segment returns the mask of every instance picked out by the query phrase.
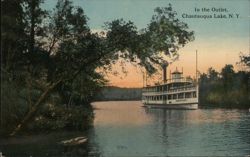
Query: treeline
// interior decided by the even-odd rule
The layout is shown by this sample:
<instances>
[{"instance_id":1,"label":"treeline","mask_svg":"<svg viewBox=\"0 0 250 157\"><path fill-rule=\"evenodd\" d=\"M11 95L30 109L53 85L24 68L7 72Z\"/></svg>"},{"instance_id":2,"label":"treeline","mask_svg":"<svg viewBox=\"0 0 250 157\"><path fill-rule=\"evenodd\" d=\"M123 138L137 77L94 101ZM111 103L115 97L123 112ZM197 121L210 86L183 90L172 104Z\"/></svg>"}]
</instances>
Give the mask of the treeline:
<instances>
[{"instance_id":1,"label":"treeline","mask_svg":"<svg viewBox=\"0 0 250 157\"><path fill-rule=\"evenodd\" d=\"M207 73L204 73L200 75L199 82L200 102L200 106L209 107L214 107L237 108L250 108L250 72L246 71L241 71L235 72L234 67L231 65L224 65L226 66L222 68L220 72L217 71L212 68L209 68ZM244 62L249 64L249 60Z\"/></svg>"},{"instance_id":2,"label":"treeline","mask_svg":"<svg viewBox=\"0 0 250 157\"><path fill-rule=\"evenodd\" d=\"M123 88L111 86L108 86L99 91L95 97L95 101L107 101L124 100L141 100L142 92L141 88Z\"/></svg>"},{"instance_id":3,"label":"treeline","mask_svg":"<svg viewBox=\"0 0 250 157\"><path fill-rule=\"evenodd\" d=\"M188 30L187 24L177 19L176 12L173 10L171 5L163 8L156 8L155 13L146 28L139 31L133 22L120 19L115 19L110 22L106 22L104 26L105 32L93 33L87 24L88 20L82 7L74 6L70 0L58 0L53 10L47 10L41 7L43 0L1 0L1 89L0 134L9 135L14 135L22 131L48 131L62 129L75 129L80 130L86 128L92 124L93 118L93 111L90 104L93 100L96 91L104 86L108 82L104 78L105 72L111 69L113 63L121 59L138 64L152 74L158 65L163 62L162 51L167 56L177 56L176 50L193 40L193 32Z\"/></svg>"}]
</instances>

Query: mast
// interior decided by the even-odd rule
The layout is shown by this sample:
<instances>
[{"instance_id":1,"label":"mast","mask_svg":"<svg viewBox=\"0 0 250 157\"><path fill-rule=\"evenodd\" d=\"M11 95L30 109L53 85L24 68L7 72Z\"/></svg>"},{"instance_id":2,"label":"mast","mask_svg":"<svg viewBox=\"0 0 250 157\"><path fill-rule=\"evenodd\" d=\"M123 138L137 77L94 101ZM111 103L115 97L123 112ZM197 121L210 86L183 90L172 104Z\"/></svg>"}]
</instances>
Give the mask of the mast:
<instances>
[{"instance_id":1,"label":"mast","mask_svg":"<svg viewBox=\"0 0 250 157\"><path fill-rule=\"evenodd\" d=\"M198 102L199 105L199 89L198 76L198 63L197 50L196 51L196 95Z\"/></svg>"},{"instance_id":2,"label":"mast","mask_svg":"<svg viewBox=\"0 0 250 157\"><path fill-rule=\"evenodd\" d=\"M196 52L196 83L198 83L197 70L198 61L197 58L197 49Z\"/></svg>"}]
</instances>

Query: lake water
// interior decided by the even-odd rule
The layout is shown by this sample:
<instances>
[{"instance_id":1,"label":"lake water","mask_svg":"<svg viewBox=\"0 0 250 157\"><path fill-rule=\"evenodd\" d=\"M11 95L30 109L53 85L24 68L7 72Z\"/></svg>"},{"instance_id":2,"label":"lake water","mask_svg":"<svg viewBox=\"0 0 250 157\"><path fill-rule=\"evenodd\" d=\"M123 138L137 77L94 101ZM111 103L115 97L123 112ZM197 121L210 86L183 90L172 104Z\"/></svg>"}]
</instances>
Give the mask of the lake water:
<instances>
[{"instance_id":1,"label":"lake water","mask_svg":"<svg viewBox=\"0 0 250 157\"><path fill-rule=\"evenodd\" d=\"M93 128L85 133L78 132L76 133L68 132L26 137L17 137L9 139L0 139L0 150L7 156L73 156L106 156L125 157L129 156L133 157L156 156L243 156L250 155L250 112L246 110L212 109L183 110L150 109L142 107L141 101L111 101L109 102L99 102L93 103L95 110L95 119ZM69 138L80 136L88 136L88 143L80 147L68 148L58 145L58 141Z\"/></svg>"}]
</instances>

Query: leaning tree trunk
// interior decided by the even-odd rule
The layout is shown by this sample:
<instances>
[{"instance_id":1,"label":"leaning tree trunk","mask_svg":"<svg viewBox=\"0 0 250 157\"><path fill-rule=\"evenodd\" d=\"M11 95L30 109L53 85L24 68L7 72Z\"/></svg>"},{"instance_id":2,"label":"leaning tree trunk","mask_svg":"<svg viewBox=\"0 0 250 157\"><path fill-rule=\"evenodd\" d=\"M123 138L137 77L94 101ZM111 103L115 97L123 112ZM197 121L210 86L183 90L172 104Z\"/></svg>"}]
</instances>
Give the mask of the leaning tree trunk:
<instances>
[{"instance_id":1,"label":"leaning tree trunk","mask_svg":"<svg viewBox=\"0 0 250 157\"><path fill-rule=\"evenodd\" d=\"M70 78L64 79L63 78L59 79L59 80L48 87L43 93L32 107L31 109L21 122L17 126L10 135L11 136L13 136L17 134L23 127L34 115L38 109L39 107L42 103L47 97L50 92L59 84L62 82L71 80L73 79L84 69L85 65L91 64L90 63L100 59L102 55L101 54L98 58L90 60L79 68Z\"/></svg>"},{"instance_id":2,"label":"leaning tree trunk","mask_svg":"<svg viewBox=\"0 0 250 157\"><path fill-rule=\"evenodd\" d=\"M13 136L17 134L29 120L31 118L32 118L38 109L39 107L42 103L47 97L50 92L60 83L62 82L62 79L60 79L60 80L54 83L47 88L43 93L32 107L24 118L17 126L10 135L11 136Z\"/></svg>"}]
</instances>

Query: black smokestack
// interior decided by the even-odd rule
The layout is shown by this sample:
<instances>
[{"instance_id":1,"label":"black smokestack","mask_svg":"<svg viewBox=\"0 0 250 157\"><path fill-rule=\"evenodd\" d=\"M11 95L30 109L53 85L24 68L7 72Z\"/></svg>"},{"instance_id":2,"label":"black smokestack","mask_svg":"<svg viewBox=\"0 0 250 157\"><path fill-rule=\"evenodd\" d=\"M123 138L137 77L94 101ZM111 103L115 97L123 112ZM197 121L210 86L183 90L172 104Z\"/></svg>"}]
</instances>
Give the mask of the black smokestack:
<instances>
[{"instance_id":1,"label":"black smokestack","mask_svg":"<svg viewBox=\"0 0 250 157\"><path fill-rule=\"evenodd\" d=\"M167 62L162 64L163 76L163 82L166 83L167 81L167 69L168 63Z\"/></svg>"}]
</instances>

